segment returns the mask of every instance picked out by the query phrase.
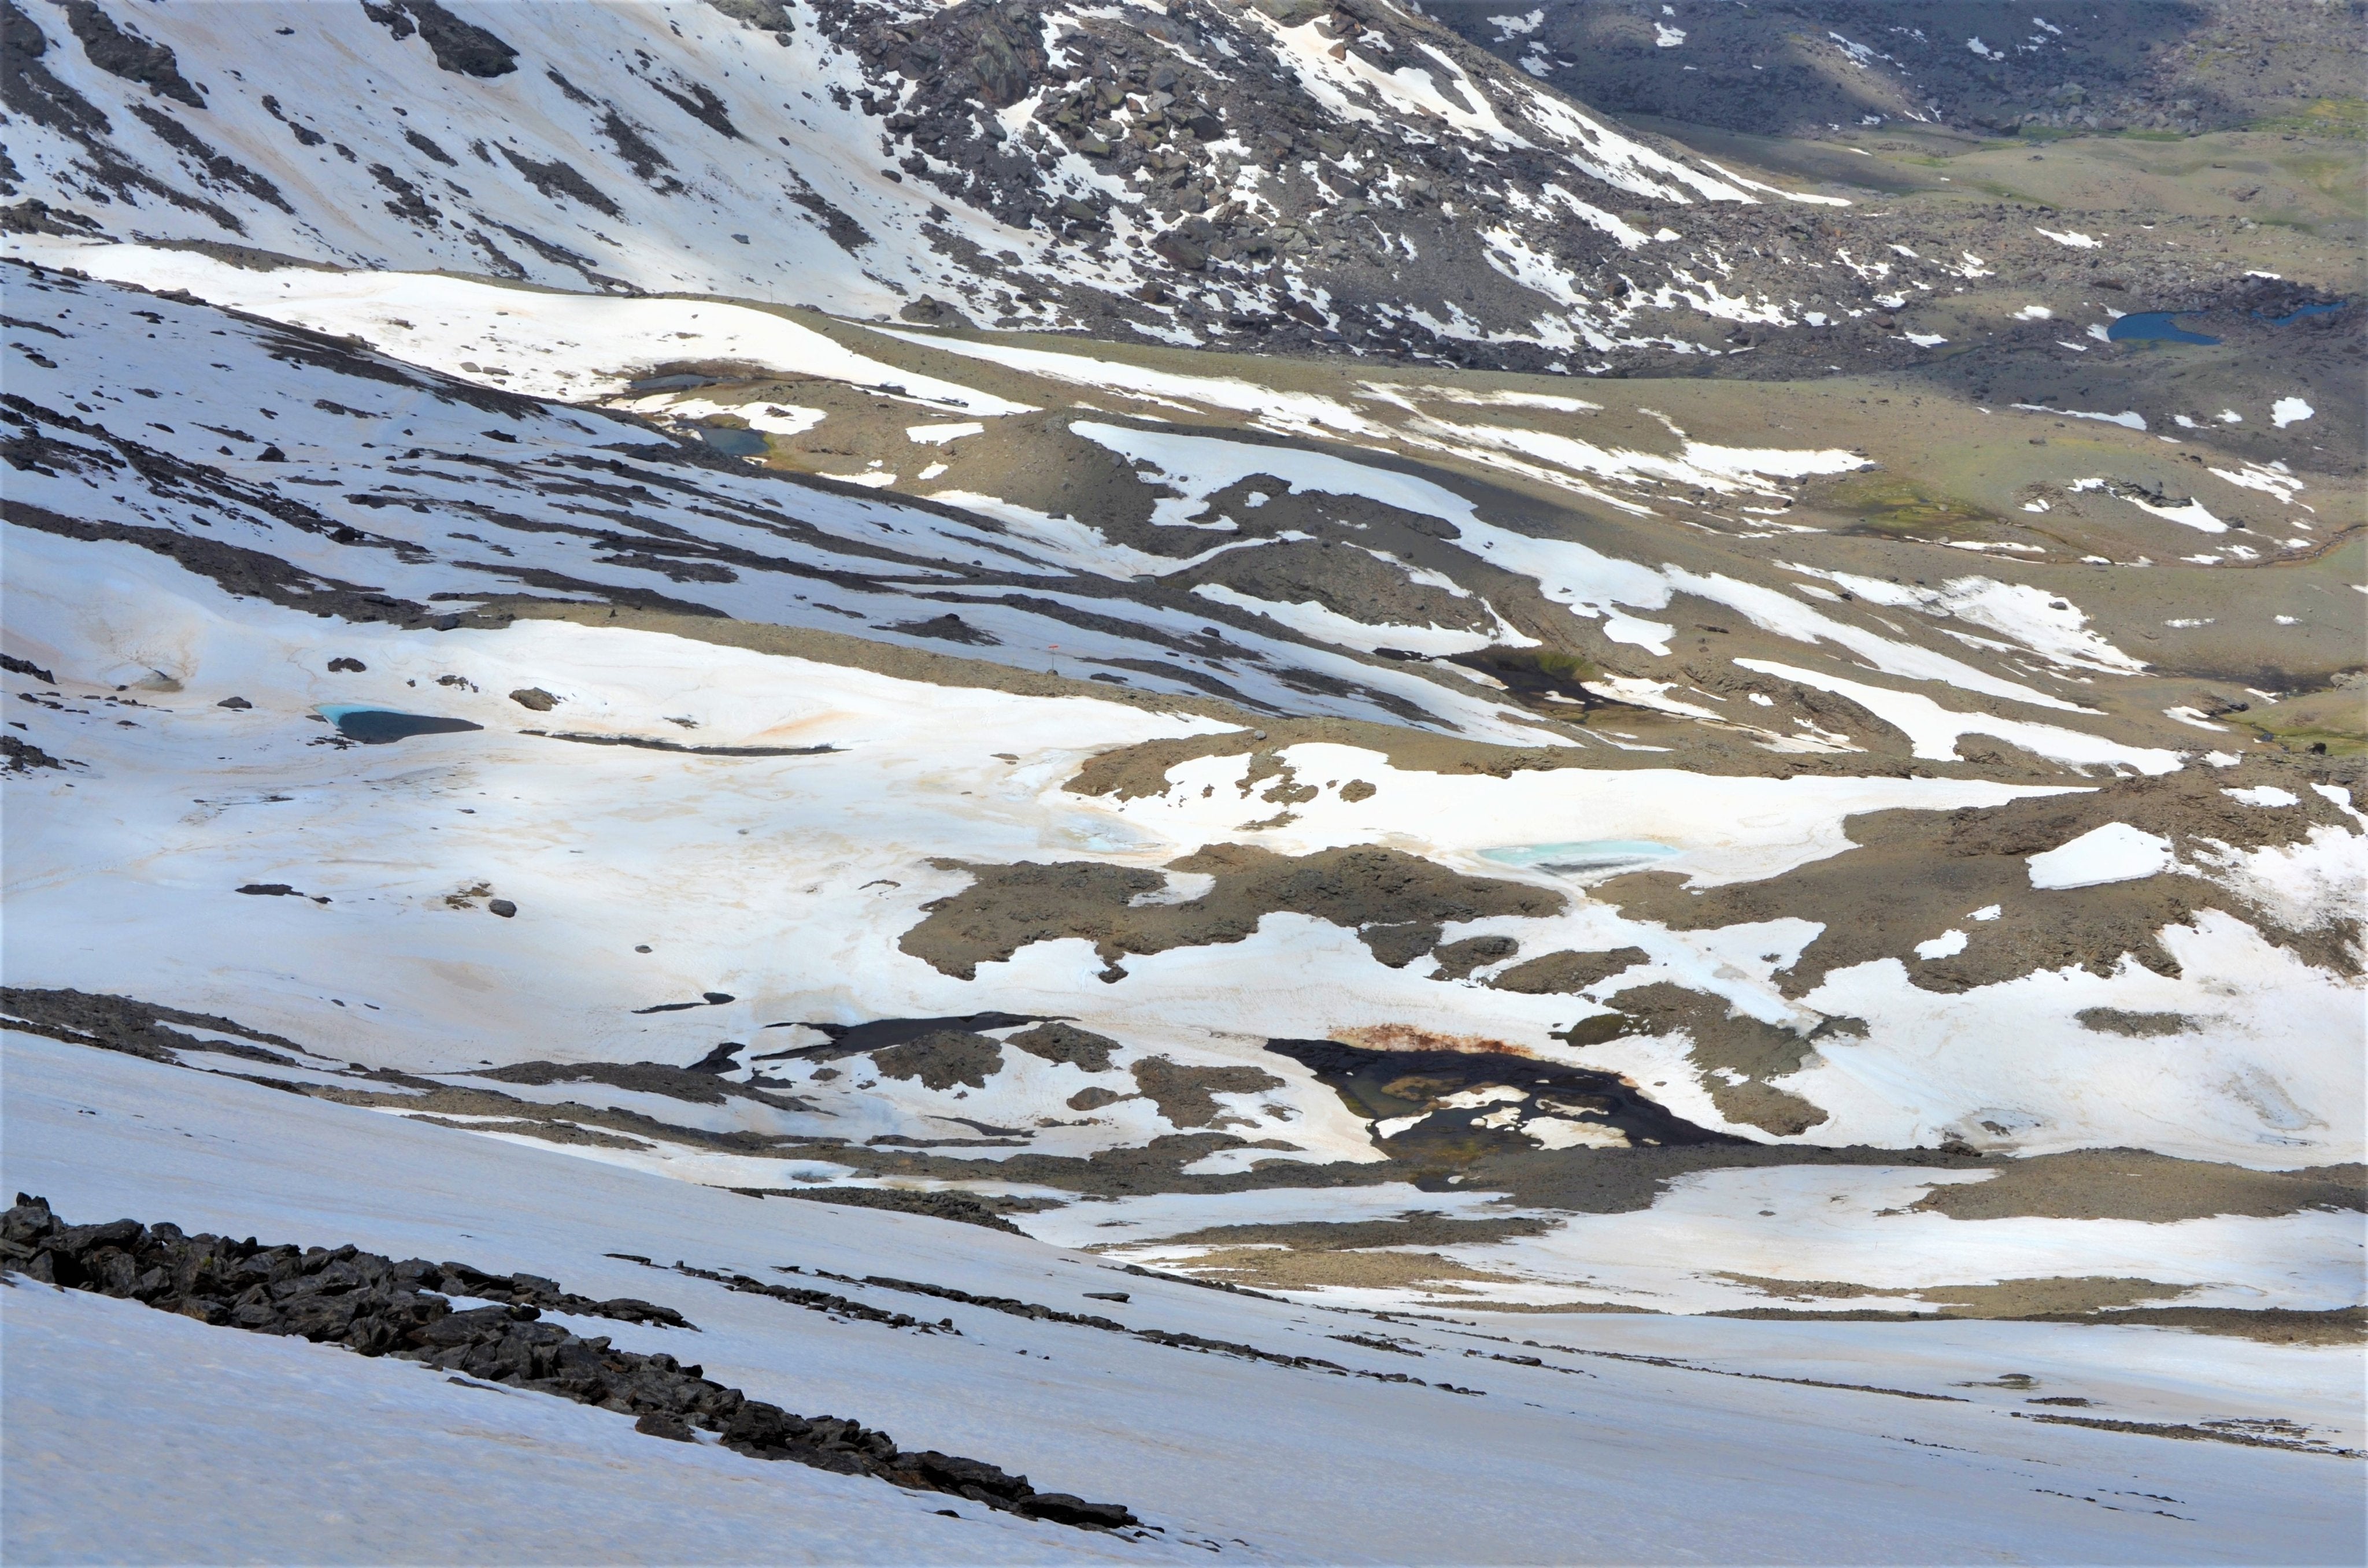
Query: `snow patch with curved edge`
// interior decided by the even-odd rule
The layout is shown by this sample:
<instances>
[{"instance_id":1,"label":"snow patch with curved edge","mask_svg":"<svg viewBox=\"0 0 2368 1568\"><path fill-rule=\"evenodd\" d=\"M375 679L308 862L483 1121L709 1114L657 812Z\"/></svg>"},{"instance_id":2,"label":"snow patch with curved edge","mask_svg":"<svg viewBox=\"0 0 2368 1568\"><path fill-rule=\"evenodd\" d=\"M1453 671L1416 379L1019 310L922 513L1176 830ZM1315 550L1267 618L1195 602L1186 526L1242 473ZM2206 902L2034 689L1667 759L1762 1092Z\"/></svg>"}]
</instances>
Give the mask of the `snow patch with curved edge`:
<instances>
[{"instance_id":1,"label":"snow patch with curved edge","mask_svg":"<svg viewBox=\"0 0 2368 1568\"><path fill-rule=\"evenodd\" d=\"M2171 841L2121 823L2112 823L2094 829L2052 850L2027 857L2031 884L2035 889L2050 891L2067 890L2149 878L2169 869L2172 864Z\"/></svg>"}]
</instances>

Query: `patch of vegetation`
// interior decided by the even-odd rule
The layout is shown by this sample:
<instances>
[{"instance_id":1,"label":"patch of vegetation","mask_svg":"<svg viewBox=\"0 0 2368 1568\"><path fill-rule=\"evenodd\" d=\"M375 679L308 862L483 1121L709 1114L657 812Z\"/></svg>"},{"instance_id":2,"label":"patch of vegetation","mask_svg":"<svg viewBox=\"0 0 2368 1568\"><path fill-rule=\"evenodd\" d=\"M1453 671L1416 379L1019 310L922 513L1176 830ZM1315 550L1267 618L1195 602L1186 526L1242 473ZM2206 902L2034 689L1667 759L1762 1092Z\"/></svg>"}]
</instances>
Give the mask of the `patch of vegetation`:
<instances>
[{"instance_id":1,"label":"patch of vegetation","mask_svg":"<svg viewBox=\"0 0 2368 1568\"><path fill-rule=\"evenodd\" d=\"M2257 723L2256 727L2267 737L2292 752L2305 752L2340 756L2368 755L2368 733L2358 730L2346 730L2314 724L2283 725Z\"/></svg>"},{"instance_id":2,"label":"patch of vegetation","mask_svg":"<svg viewBox=\"0 0 2368 1568\"><path fill-rule=\"evenodd\" d=\"M1815 504L1825 509L1856 515L1860 529L1881 531L1924 531L1969 528L1996 522L1995 515L1973 504L1939 492L1914 480L1889 474L1849 475L1815 497Z\"/></svg>"},{"instance_id":3,"label":"patch of vegetation","mask_svg":"<svg viewBox=\"0 0 2368 1568\"><path fill-rule=\"evenodd\" d=\"M2296 112L2256 120L2248 128L2253 131L2354 141L2368 140L2368 98L2320 98L2309 104Z\"/></svg>"}]
</instances>

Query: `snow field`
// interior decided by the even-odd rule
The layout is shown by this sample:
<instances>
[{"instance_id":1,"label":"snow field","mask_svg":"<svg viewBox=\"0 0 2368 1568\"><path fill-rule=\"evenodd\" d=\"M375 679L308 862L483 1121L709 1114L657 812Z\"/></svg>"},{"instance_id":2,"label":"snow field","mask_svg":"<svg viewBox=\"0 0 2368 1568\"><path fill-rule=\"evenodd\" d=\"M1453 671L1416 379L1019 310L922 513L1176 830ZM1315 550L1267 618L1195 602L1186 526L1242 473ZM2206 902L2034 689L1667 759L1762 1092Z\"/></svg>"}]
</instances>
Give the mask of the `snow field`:
<instances>
[{"instance_id":1,"label":"snow field","mask_svg":"<svg viewBox=\"0 0 2368 1568\"><path fill-rule=\"evenodd\" d=\"M4 1177L77 1218L122 1213L268 1239L332 1241L541 1273L588 1295L636 1294L683 1309L703 1330L688 1347L664 1331L598 1325L632 1347L690 1355L715 1379L805 1412L852 1415L913 1446L973 1454L1053 1485L1125 1501L1182 1545L1201 1540L1282 1561L1531 1562L1581 1538L1623 1559L1665 1556L1679 1541L1729 1558L1894 1562L1938 1531L1998 1554L2174 1561L2343 1556L2360 1526L2328 1484L2345 1460L2009 1422L2021 1397L1965 1388L2013 1365L2099 1392L2144 1389L2154 1420L2274 1415L2325 1422L2329 1354L2184 1338L2166 1364L2156 1335L2049 1325L1950 1324L1903 1341L1896 1327L1581 1318L1509 1320L1515 1338L1806 1369L1835 1381L1947 1392L1966 1403L1907 1401L1546 1352L1554 1370L1463 1356L1509 1348L1446 1322L1407 1327L1126 1276L1030 1241L888 1214L743 1198L385 1119L10 1033ZM9 1426L13 1444L46 1431L53 1447L9 1458L64 1484L11 1499L11 1544L67 1528L108 1555L131 1555L185 1506L222 1528L285 1482L259 1459L302 1450L310 1497L404 1480L461 1538L533 1554L504 1483L521 1455L553 1482L622 1501L615 1556L671 1555L682 1504L782 1521L768 1548L857 1561L1079 1554L1099 1542L1016 1522L935 1519L941 1500L633 1436L620 1416L483 1391L323 1347L255 1341L120 1303L61 1296L6 1317L12 1397L61 1401L124 1389L71 1428ZM777 1278L774 1264L924 1280L1486 1390L1481 1398L1240 1362L861 1286L831 1285L885 1306L953 1319L962 1335L915 1335L804 1312L616 1260L620 1251ZM197 1407L245 1432L231 1391L275 1398L292 1376L324 1397L246 1442L179 1443ZM76 1466L173 1445L165 1494L115 1492L95 1511ZM308 1559L383 1559L371 1516L306 1517ZM97 1336L115 1348L81 1361L105 1381L72 1388L29 1376L51 1346ZM2179 1517L2031 1499L2033 1486L2076 1496L2155 1492ZM1408 1340L1425 1358L1376 1354L1326 1336L1363 1330ZM159 1391L137 1377L163 1356L180 1374ZM1431 1485L1375 1488L1374 1474L1423 1473ZM1127 1304L1084 1301L1116 1282Z\"/></svg>"}]
</instances>

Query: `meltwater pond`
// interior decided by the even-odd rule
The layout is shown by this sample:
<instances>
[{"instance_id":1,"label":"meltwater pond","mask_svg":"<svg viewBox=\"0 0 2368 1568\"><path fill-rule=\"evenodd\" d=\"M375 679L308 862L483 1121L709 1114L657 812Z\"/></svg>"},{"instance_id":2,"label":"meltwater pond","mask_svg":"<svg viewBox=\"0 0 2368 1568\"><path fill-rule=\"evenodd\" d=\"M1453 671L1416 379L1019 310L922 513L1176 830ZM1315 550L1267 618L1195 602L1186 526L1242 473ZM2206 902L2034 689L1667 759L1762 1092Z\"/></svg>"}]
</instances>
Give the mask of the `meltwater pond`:
<instances>
[{"instance_id":1,"label":"meltwater pond","mask_svg":"<svg viewBox=\"0 0 2368 1568\"><path fill-rule=\"evenodd\" d=\"M1677 847L1651 841L1598 840L1500 846L1481 851L1481 858L1502 865L1566 874L1586 874L1638 868L1682 853Z\"/></svg>"},{"instance_id":2,"label":"meltwater pond","mask_svg":"<svg viewBox=\"0 0 2368 1568\"><path fill-rule=\"evenodd\" d=\"M322 716L334 724L342 737L366 744L388 744L416 735L483 730L484 726L469 721L448 717L412 714L354 705L328 705L318 710Z\"/></svg>"},{"instance_id":3,"label":"meltwater pond","mask_svg":"<svg viewBox=\"0 0 2368 1568\"><path fill-rule=\"evenodd\" d=\"M2164 341L2207 345L2219 344L2220 338L2191 332L2177 325L2176 319L2179 314L2194 312L2149 312L2123 315L2115 320L2107 331L2108 339L2115 341Z\"/></svg>"},{"instance_id":4,"label":"meltwater pond","mask_svg":"<svg viewBox=\"0 0 2368 1568\"><path fill-rule=\"evenodd\" d=\"M710 449L724 455L737 457L763 457L768 449L764 434L754 429L695 422L690 428Z\"/></svg>"}]
</instances>

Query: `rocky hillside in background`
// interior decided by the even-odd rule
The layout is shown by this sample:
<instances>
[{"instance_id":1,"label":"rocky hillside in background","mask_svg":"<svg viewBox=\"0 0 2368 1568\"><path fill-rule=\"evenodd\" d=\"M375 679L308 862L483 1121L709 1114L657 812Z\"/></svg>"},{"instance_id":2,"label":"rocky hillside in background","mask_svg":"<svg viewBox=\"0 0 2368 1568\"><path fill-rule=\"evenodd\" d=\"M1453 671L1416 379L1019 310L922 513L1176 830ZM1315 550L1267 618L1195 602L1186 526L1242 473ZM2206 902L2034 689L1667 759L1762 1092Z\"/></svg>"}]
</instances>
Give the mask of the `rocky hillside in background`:
<instances>
[{"instance_id":1,"label":"rocky hillside in background","mask_svg":"<svg viewBox=\"0 0 2368 1568\"><path fill-rule=\"evenodd\" d=\"M1857 0L1785 0L1752 6L1720 0L1634 0L1523 6L1466 0L1428 0L1425 13L1570 96L1610 112L1645 114L1748 133L1810 137L1849 126L1898 121L1997 134L2032 126L2052 131L2205 132L2295 117L2359 131L2363 72L2368 72L2368 8L2356 0L2100 0L2069 8L2003 0L1950 0L1910 7Z\"/></svg>"},{"instance_id":2,"label":"rocky hillside in background","mask_svg":"<svg viewBox=\"0 0 2368 1568\"><path fill-rule=\"evenodd\" d=\"M1757 176L1587 111L1588 78L1541 68L1535 47L1599 10L1486 24L1525 70L1407 7L1182 0L1163 9L968 1L933 9L860 0L730 0L662 7L663 29L623 9L543 4L449 7L436 1L189 9L5 0L9 162L0 169L7 227L19 233L146 241L350 267L449 270L585 290L714 293L938 325L1081 330L1099 336L1574 373L1725 369L1758 375L1915 363L1923 354L1906 312L1936 297L2004 289L2044 274L2058 252L2015 203L1880 210L1832 181ZM1703 51L1653 50L1656 66Z\"/></svg>"}]
</instances>

